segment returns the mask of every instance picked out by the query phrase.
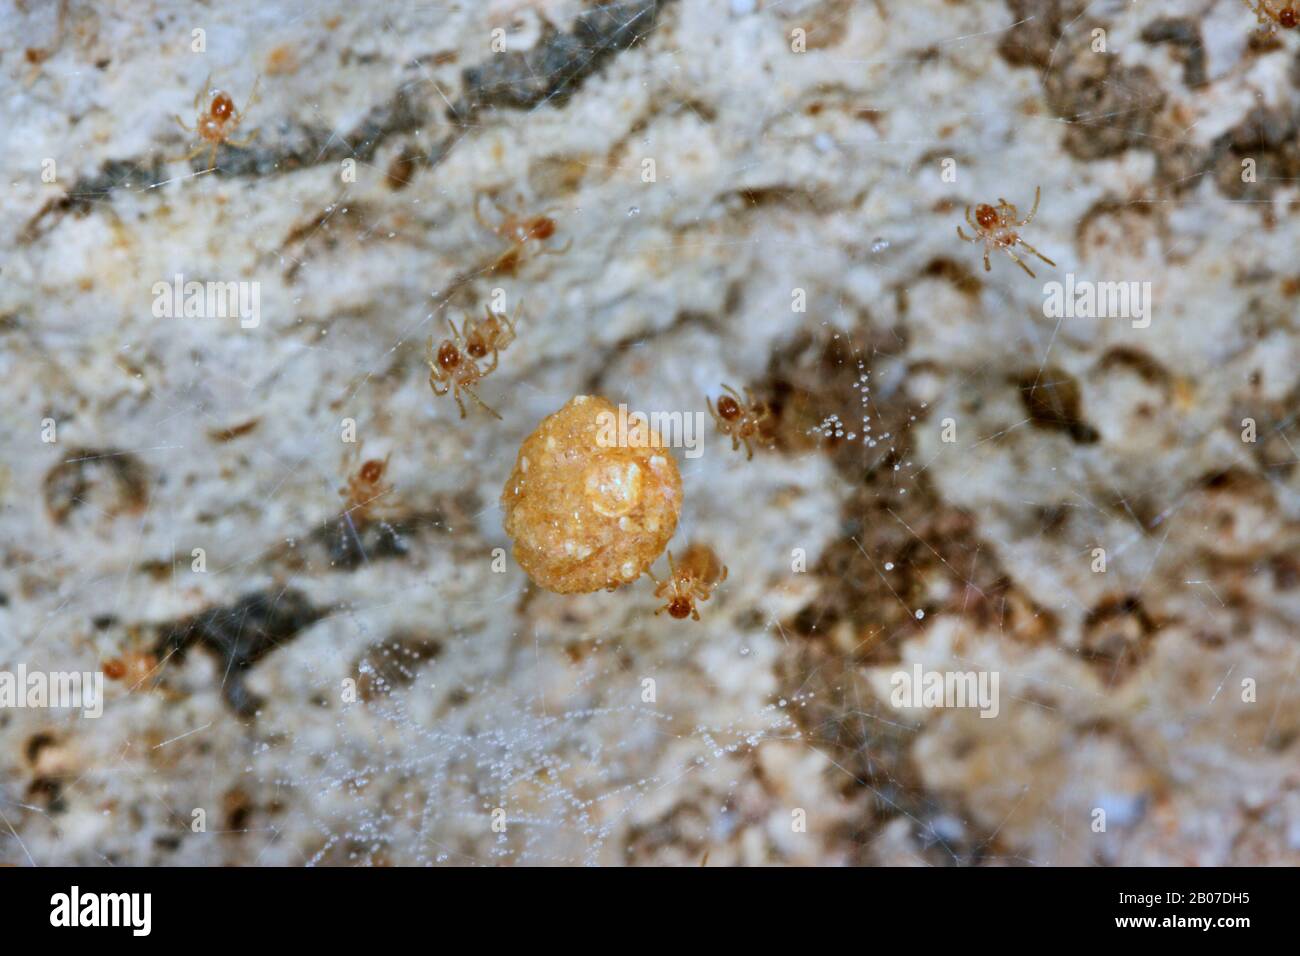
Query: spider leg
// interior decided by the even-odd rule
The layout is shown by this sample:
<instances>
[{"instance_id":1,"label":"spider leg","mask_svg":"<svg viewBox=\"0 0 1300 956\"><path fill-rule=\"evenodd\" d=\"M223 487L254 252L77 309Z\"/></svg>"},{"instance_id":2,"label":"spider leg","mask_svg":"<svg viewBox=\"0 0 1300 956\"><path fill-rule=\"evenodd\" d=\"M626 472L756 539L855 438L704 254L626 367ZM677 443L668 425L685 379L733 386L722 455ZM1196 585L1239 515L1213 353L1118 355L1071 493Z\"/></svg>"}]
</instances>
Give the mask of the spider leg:
<instances>
[{"instance_id":1,"label":"spider leg","mask_svg":"<svg viewBox=\"0 0 1300 956\"><path fill-rule=\"evenodd\" d=\"M1042 254L1034 247L1021 239L1018 243L1031 253L1050 265L1056 266L1055 262Z\"/></svg>"},{"instance_id":2,"label":"spider leg","mask_svg":"<svg viewBox=\"0 0 1300 956\"><path fill-rule=\"evenodd\" d=\"M1039 204L1041 189L1036 185L1035 198L1031 211L1026 219L1019 221L1020 226L1028 225L1035 217Z\"/></svg>"},{"instance_id":3,"label":"spider leg","mask_svg":"<svg viewBox=\"0 0 1300 956\"><path fill-rule=\"evenodd\" d=\"M517 230L516 211L522 203L522 197L516 193L515 205L514 209L507 208L495 193L487 192L488 198L491 205L500 220L498 226L492 228L499 235Z\"/></svg>"},{"instance_id":4,"label":"spider leg","mask_svg":"<svg viewBox=\"0 0 1300 956\"><path fill-rule=\"evenodd\" d=\"M987 272L991 271L991 267L989 255L989 249L986 243L986 248L984 252L984 256L983 258L985 271Z\"/></svg>"},{"instance_id":5,"label":"spider leg","mask_svg":"<svg viewBox=\"0 0 1300 956\"><path fill-rule=\"evenodd\" d=\"M743 403L743 397L732 387L723 383L723 387L738 403Z\"/></svg>"},{"instance_id":6,"label":"spider leg","mask_svg":"<svg viewBox=\"0 0 1300 956\"><path fill-rule=\"evenodd\" d=\"M483 370L482 374L485 375L490 373L496 369L498 364L498 360L499 350L495 348L492 350L491 361L491 365Z\"/></svg>"},{"instance_id":7,"label":"spider leg","mask_svg":"<svg viewBox=\"0 0 1300 956\"><path fill-rule=\"evenodd\" d=\"M979 236L968 236L962 231L960 224L955 228L959 237L966 241L971 242L979 241Z\"/></svg>"},{"instance_id":8,"label":"spider leg","mask_svg":"<svg viewBox=\"0 0 1300 956\"><path fill-rule=\"evenodd\" d=\"M249 136L244 139L239 141L230 139L225 140L226 145L238 148L242 148L249 145L260 136L260 129L252 132Z\"/></svg>"},{"instance_id":9,"label":"spider leg","mask_svg":"<svg viewBox=\"0 0 1300 956\"><path fill-rule=\"evenodd\" d=\"M495 339L495 349L503 351L517 338L515 327L510 318L504 314L498 316L503 322L505 326L504 330L498 329Z\"/></svg>"},{"instance_id":10,"label":"spider leg","mask_svg":"<svg viewBox=\"0 0 1300 956\"><path fill-rule=\"evenodd\" d=\"M206 92L210 89L211 73L210 71L201 87L197 90L194 100L194 108L196 112L199 109L201 101Z\"/></svg>"},{"instance_id":11,"label":"spider leg","mask_svg":"<svg viewBox=\"0 0 1300 956\"><path fill-rule=\"evenodd\" d=\"M194 132L193 128L187 126L178 114L173 114L173 118L180 127L187 132Z\"/></svg>"},{"instance_id":12,"label":"spider leg","mask_svg":"<svg viewBox=\"0 0 1300 956\"><path fill-rule=\"evenodd\" d=\"M751 461L753 457L753 451L747 436L746 438L741 439L747 452L747 461Z\"/></svg>"},{"instance_id":13,"label":"spider leg","mask_svg":"<svg viewBox=\"0 0 1300 956\"><path fill-rule=\"evenodd\" d=\"M971 207L967 204L965 212L965 217L968 225L977 233L979 232L979 226L973 219L971 213Z\"/></svg>"},{"instance_id":14,"label":"spider leg","mask_svg":"<svg viewBox=\"0 0 1300 956\"><path fill-rule=\"evenodd\" d=\"M191 149L189 153L183 156L167 159L166 162L173 163L186 163L205 149L207 145L201 142Z\"/></svg>"},{"instance_id":15,"label":"spider leg","mask_svg":"<svg viewBox=\"0 0 1300 956\"><path fill-rule=\"evenodd\" d=\"M537 251L532 255L545 256L556 256L563 255L569 251L569 246L573 246L573 238L571 234L568 242L565 242L563 247L557 248L552 248L548 246L538 246ZM523 248L525 240L515 243L515 248Z\"/></svg>"},{"instance_id":16,"label":"spider leg","mask_svg":"<svg viewBox=\"0 0 1300 956\"><path fill-rule=\"evenodd\" d=\"M482 401L472 389L467 386L462 386L463 390L471 396L477 404L492 415L498 420L502 420L502 416L494 409ZM462 404L462 417L464 417L464 408Z\"/></svg>"},{"instance_id":17,"label":"spider leg","mask_svg":"<svg viewBox=\"0 0 1300 956\"><path fill-rule=\"evenodd\" d=\"M236 110L236 121L242 119L242 115L256 103L258 98L258 91L260 80L260 73L255 79L253 86L242 110Z\"/></svg>"},{"instance_id":18,"label":"spider leg","mask_svg":"<svg viewBox=\"0 0 1300 956\"><path fill-rule=\"evenodd\" d=\"M1015 254L1010 247L1004 247L1004 250L1013 261L1017 264L1031 277L1035 277L1035 273L1018 257Z\"/></svg>"}]
</instances>

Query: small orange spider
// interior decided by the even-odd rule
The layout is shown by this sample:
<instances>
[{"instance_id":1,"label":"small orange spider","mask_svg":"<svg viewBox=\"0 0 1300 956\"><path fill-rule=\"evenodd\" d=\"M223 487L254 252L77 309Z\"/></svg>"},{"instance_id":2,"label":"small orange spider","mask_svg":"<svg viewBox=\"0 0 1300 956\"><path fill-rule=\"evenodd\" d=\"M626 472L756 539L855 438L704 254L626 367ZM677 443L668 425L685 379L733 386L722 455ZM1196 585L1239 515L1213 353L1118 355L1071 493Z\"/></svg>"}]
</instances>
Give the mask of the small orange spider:
<instances>
[{"instance_id":1,"label":"small orange spider","mask_svg":"<svg viewBox=\"0 0 1300 956\"><path fill-rule=\"evenodd\" d=\"M483 319L465 321L463 330L458 330L449 317L447 321L453 338L442 340L435 353L432 337L429 338L427 363L431 370L429 382L435 394L441 396L452 390L462 418L467 416L460 394L463 390L479 405L499 420L501 415L481 400L474 390L474 386L484 377L496 369L499 354L514 338L514 326L506 316L489 311ZM484 369L477 362L490 352L492 364Z\"/></svg>"},{"instance_id":2,"label":"small orange spider","mask_svg":"<svg viewBox=\"0 0 1300 956\"><path fill-rule=\"evenodd\" d=\"M750 442L752 438L762 444L771 444L761 431L760 425L771 416L767 404L754 399L747 387L744 398L731 387L723 384L722 388L728 393L718 397L716 411L711 399L706 396L706 402L720 432L731 437L734 451L743 443L747 453L747 460L752 460L753 452Z\"/></svg>"},{"instance_id":3,"label":"small orange spider","mask_svg":"<svg viewBox=\"0 0 1300 956\"><path fill-rule=\"evenodd\" d=\"M158 669L158 660L154 654L141 650L126 650L118 657L104 661L102 668L104 675L111 680L121 680L131 689L137 688Z\"/></svg>"},{"instance_id":4,"label":"small orange spider","mask_svg":"<svg viewBox=\"0 0 1300 956\"><path fill-rule=\"evenodd\" d=\"M525 217L502 207L493 196L488 198L502 219L494 226L481 215L481 200L487 193L480 191L475 194L474 211L476 219L480 225L508 243L508 247L495 261L489 270L489 274L496 275L503 274L514 275L522 262L527 245L532 240L538 244L536 255L550 254L555 255L566 253L572 244L572 238L561 248L541 247L542 243L554 236L557 228L555 220L548 215L554 210L546 210L539 214Z\"/></svg>"},{"instance_id":5,"label":"small orange spider","mask_svg":"<svg viewBox=\"0 0 1300 956\"><path fill-rule=\"evenodd\" d=\"M1276 34L1278 28L1290 30L1300 26L1300 5L1290 2L1280 7L1275 7L1271 0L1242 0L1256 14L1262 32L1268 35Z\"/></svg>"},{"instance_id":6,"label":"small orange spider","mask_svg":"<svg viewBox=\"0 0 1300 956\"><path fill-rule=\"evenodd\" d=\"M671 551L667 552L671 576L665 581L661 581L647 570L656 583L655 598L667 598L667 603L655 611L656 615L666 610L674 619L684 619L689 616L697 622L700 618L695 603L709 600L715 588L727 579L728 569L708 545L692 542L684 553L681 565L675 565Z\"/></svg>"},{"instance_id":7,"label":"small orange spider","mask_svg":"<svg viewBox=\"0 0 1300 956\"><path fill-rule=\"evenodd\" d=\"M242 141L231 140L230 136L242 123L245 112L256 102L259 77L255 81L243 111L236 108L232 98L224 91L210 87L210 74L194 97L194 108L197 114L194 128L187 126L179 115L174 116L177 123L188 132L197 132L199 140L189 154L172 161L187 162L205 149L209 149L208 167L214 167L218 148L223 144L235 147L245 147L257 137L257 131ZM201 102L205 94L211 97L209 105L203 109Z\"/></svg>"},{"instance_id":8,"label":"small orange spider","mask_svg":"<svg viewBox=\"0 0 1300 956\"><path fill-rule=\"evenodd\" d=\"M967 241L985 243L984 266L986 272L991 270L990 251L995 248L1000 248L1033 278L1035 274L1012 250L1016 245L1020 245L1050 265L1055 266L1055 262L1043 255L1021 238L1015 230L1029 224L1035 217L1040 197L1040 189L1036 187L1034 204L1028 217L1020 221L1016 206L999 197L998 205L981 204L975 207L974 220L968 205L964 216L975 232L975 236L967 236L957 225L958 236Z\"/></svg>"},{"instance_id":9,"label":"small orange spider","mask_svg":"<svg viewBox=\"0 0 1300 956\"><path fill-rule=\"evenodd\" d=\"M407 554L407 546L398 530L385 517L382 499L393 491L393 485L384 481L391 454L381 458L362 458L360 445L353 444L343 458L343 466L347 475L347 485L339 491L345 502L344 507L327 539L332 566L352 569L369 560L369 556L389 557Z\"/></svg>"},{"instance_id":10,"label":"small orange spider","mask_svg":"<svg viewBox=\"0 0 1300 956\"><path fill-rule=\"evenodd\" d=\"M381 459L368 459L357 465L360 455L359 445L352 445L350 454L343 461L348 474L347 484L339 493L345 500L345 513L353 515L359 524L368 520L375 501L393 490L393 485L383 482L391 454Z\"/></svg>"},{"instance_id":11,"label":"small orange spider","mask_svg":"<svg viewBox=\"0 0 1300 956\"><path fill-rule=\"evenodd\" d=\"M459 332L449 318L448 321L454 336L459 340L464 342L464 350L474 361L480 361L491 353L492 365L482 370L483 376L497 368L498 353L506 348L515 338L514 322L504 313L497 313L486 307L484 317L477 319L465 319L462 324L462 328Z\"/></svg>"}]
</instances>

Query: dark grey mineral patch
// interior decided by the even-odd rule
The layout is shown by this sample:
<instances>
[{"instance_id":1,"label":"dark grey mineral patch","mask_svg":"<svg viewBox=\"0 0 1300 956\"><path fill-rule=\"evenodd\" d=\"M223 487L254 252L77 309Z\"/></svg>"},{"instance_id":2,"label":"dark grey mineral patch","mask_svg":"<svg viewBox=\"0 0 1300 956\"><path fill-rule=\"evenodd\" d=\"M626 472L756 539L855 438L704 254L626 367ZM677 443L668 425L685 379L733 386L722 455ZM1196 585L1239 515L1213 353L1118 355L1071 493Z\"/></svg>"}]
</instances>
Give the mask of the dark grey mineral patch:
<instances>
[{"instance_id":1,"label":"dark grey mineral patch","mask_svg":"<svg viewBox=\"0 0 1300 956\"><path fill-rule=\"evenodd\" d=\"M195 615L162 625L154 652L160 660L183 660L187 651L195 645L203 646L216 655L223 668L223 696L232 709L242 716L253 716L261 702L244 685L245 672L272 650L294 638L312 624L328 615L329 610L317 607L301 592L294 589L282 589L248 594L231 604L211 608Z\"/></svg>"},{"instance_id":2,"label":"dark grey mineral patch","mask_svg":"<svg viewBox=\"0 0 1300 956\"><path fill-rule=\"evenodd\" d=\"M660 9L670 0L618 0L586 11L576 18L569 32L560 31L548 24L540 40L532 49L494 54L479 64L462 71L464 87L461 99L449 110L450 118L464 122L471 119L483 108L530 109L547 101L559 107L571 96L617 52L627 49L653 29Z\"/></svg>"}]
</instances>

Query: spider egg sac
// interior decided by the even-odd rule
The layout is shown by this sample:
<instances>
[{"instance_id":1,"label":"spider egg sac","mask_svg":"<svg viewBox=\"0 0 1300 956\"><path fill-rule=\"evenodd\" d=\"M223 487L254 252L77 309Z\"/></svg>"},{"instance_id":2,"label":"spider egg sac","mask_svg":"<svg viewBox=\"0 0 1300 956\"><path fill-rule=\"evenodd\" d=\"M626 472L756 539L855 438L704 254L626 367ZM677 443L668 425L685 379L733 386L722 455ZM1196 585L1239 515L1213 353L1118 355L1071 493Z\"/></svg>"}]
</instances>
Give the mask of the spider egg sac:
<instances>
[{"instance_id":1,"label":"spider egg sac","mask_svg":"<svg viewBox=\"0 0 1300 956\"><path fill-rule=\"evenodd\" d=\"M523 443L502 495L505 530L514 542L514 558L537 585L556 593L584 593L620 587L637 579L663 552L676 527L683 497L677 462L652 430L630 430L614 428L619 412L603 398L580 395L543 420ZM611 440L611 434L624 435L626 441Z\"/></svg>"}]
</instances>

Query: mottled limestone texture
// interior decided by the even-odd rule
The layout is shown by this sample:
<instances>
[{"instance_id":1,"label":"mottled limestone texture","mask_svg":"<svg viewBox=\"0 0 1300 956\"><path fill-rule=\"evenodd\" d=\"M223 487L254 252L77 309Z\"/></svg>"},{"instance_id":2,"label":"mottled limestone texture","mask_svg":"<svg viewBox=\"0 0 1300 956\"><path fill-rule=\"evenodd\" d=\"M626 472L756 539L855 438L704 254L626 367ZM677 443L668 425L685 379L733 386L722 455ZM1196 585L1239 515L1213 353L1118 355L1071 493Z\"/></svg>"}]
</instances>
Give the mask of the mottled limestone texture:
<instances>
[{"instance_id":1,"label":"mottled limestone texture","mask_svg":"<svg viewBox=\"0 0 1300 956\"><path fill-rule=\"evenodd\" d=\"M0 670L104 672L103 717L57 708L0 708L0 862L48 864L899 864L1300 863L1300 270L1300 35L1265 35L1240 0L1132 4L1053 0L666 0L280 4L70 0L0 5L0 166ZM707 543L730 571L696 621L663 615L648 577L606 593L552 594L514 562L499 500L526 436L577 394L649 411L702 413L726 382L771 409L752 462L715 432L680 466L681 516L669 549ZM485 310L519 316L515 340L474 390L502 419L430 392L426 343ZM956 236L967 208L1004 198L1026 213L1039 186L1042 204L1018 234L1056 264L1032 259L1036 277ZM918 665L924 674L998 673L997 716L898 694ZM187 156L207 76L245 112L231 144ZM1114 285L1081 311L1052 313L1053 283L1067 284ZM208 285L192 310L163 293L177 278Z\"/></svg>"}]
</instances>

